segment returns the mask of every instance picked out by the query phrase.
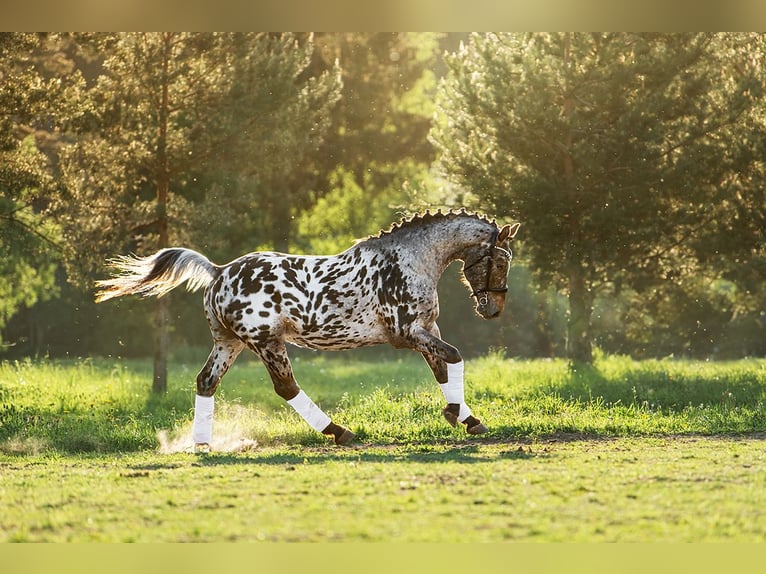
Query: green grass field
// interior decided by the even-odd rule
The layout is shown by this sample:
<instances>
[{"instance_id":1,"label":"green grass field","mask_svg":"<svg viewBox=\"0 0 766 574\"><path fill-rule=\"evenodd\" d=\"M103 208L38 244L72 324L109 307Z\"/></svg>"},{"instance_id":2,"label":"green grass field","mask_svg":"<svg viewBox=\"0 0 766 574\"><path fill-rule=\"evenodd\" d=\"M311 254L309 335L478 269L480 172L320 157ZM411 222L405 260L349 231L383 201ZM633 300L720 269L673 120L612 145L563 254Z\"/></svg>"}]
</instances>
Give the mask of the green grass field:
<instances>
[{"instance_id":1,"label":"green grass field","mask_svg":"<svg viewBox=\"0 0 766 574\"><path fill-rule=\"evenodd\" d=\"M340 423L352 429L360 439L352 448L339 448L311 430L275 395L260 363L243 361L230 370L217 397L213 453L201 456L189 452L196 365L173 364L166 397L152 397L150 363L119 360L31 361L0 365L0 541L592 541L766 541L766 468L764 464L766 365L764 360L711 363L676 361L632 361L622 357L601 358L594 367L572 370L564 361L514 361L495 355L466 362L466 396L471 409L490 427L490 434L469 438L461 428L453 429L440 416L443 399L423 360L404 352L399 359L374 361L351 355L307 355L294 361L296 374L306 392Z\"/></svg>"}]
</instances>

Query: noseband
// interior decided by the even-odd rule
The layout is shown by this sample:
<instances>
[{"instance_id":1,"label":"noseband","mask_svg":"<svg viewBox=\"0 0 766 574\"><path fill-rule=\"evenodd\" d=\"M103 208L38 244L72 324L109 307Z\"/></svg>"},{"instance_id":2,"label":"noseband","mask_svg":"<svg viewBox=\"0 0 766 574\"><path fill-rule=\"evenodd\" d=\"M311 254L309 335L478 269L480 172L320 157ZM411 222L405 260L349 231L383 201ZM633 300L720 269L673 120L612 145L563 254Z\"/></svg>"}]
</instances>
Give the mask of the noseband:
<instances>
[{"instance_id":1,"label":"noseband","mask_svg":"<svg viewBox=\"0 0 766 574\"><path fill-rule=\"evenodd\" d=\"M463 272L475 266L484 259L487 258L487 267L486 272L485 287L472 291L471 296L476 298L479 305L483 307L488 304L488 293L492 292L503 293L508 292L507 281L505 286L501 287L490 287L490 281L492 266L492 256L495 249L502 251L510 260L512 256L511 252L502 248L496 246L499 230L495 229L492 235L487 252L471 264L464 266Z\"/></svg>"}]
</instances>

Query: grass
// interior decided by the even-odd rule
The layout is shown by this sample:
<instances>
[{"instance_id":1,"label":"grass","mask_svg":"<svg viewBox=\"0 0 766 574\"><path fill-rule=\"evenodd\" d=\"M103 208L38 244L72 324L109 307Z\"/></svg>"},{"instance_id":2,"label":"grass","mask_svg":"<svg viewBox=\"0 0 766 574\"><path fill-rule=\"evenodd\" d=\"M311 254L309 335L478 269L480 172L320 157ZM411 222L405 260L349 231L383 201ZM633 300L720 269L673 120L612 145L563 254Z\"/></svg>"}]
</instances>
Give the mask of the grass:
<instances>
[{"instance_id":1,"label":"grass","mask_svg":"<svg viewBox=\"0 0 766 574\"><path fill-rule=\"evenodd\" d=\"M0 509L0 541L91 542L172 542L237 541L308 542L347 541L469 542L508 541L736 541L764 542L766 538L766 473L761 439L672 438L623 438L560 442L385 446L338 449L326 447L265 447L251 453L176 454L159 457L153 453L7 458L0 462L4 505Z\"/></svg>"},{"instance_id":2,"label":"grass","mask_svg":"<svg viewBox=\"0 0 766 574\"><path fill-rule=\"evenodd\" d=\"M229 372L217 397L213 454L199 456L188 452L197 365L172 364L167 396L152 397L150 363L119 360L31 361L0 363L0 541L476 541L766 541L766 468L764 464L766 360L713 363L670 361L635 362L623 357L601 358L594 366L572 369L564 361L515 361L492 355L466 363L466 395L472 410L489 426L491 433L475 438L447 425L440 415L443 399L423 361L404 352L400 359L375 361L324 355L299 356L293 363L302 387L340 423L352 428L360 440L352 449L337 448L312 431L273 393L266 373L257 362L240 362Z\"/></svg>"},{"instance_id":3,"label":"grass","mask_svg":"<svg viewBox=\"0 0 766 574\"><path fill-rule=\"evenodd\" d=\"M747 360L728 363L669 361L634 361L620 357L602 358L595 366L572 369L563 361L512 361L493 355L468 362L466 372L466 399L476 415L491 429L490 440L537 439L565 434L594 438L678 434L739 434L766 430L766 360ZM34 453L127 452L158 448L162 432L172 440L190 429L197 366L175 364L170 368L168 394L157 398L149 392L151 374L149 362L102 360L1 362L0 366L0 452ZM348 356L335 359L320 354L294 360L295 374L308 394L340 423L350 428L367 444L406 444L414 442L446 442L465 439L464 430L450 428L439 415L444 401L424 362L413 354L402 353L402 359L380 361L354 360ZM326 439L310 430L276 395L261 364L244 360L229 371L216 397L216 424L219 431L228 429L262 445L322 445Z\"/></svg>"}]
</instances>

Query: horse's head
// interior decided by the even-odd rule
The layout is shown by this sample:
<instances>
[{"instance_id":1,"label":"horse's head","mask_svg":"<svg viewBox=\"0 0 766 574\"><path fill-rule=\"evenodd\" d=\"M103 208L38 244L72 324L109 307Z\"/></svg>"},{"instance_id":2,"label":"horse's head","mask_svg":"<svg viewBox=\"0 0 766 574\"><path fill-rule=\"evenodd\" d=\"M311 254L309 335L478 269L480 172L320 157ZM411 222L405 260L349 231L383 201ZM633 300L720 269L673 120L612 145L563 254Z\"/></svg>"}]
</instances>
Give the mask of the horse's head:
<instances>
[{"instance_id":1,"label":"horse's head","mask_svg":"<svg viewBox=\"0 0 766 574\"><path fill-rule=\"evenodd\" d=\"M512 225L506 225L500 229L496 229L488 239L470 247L465 251L463 273L466 282L471 290L471 296L475 298L476 304L475 310L480 317L487 319L498 317L504 309L507 290L507 276L512 258L510 242L516 234L521 224L517 223Z\"/></svg>"}]
</instances>

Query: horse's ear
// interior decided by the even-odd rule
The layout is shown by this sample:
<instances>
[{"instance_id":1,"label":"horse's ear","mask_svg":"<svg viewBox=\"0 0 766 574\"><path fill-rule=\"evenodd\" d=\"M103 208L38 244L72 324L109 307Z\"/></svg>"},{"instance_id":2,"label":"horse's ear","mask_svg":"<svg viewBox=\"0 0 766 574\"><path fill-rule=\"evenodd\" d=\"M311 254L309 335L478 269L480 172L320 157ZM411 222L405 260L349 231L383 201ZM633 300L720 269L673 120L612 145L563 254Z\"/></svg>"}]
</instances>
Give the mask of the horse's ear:
<instances>
[{"instance_id":1,"label":"horse's ear","mask_svg":"<svg viewBox=\"0 0 766 574\"><path fill-rule=\"evenodd\" d=\"M520 226L520 223L516 223L512 225L505 225L500 231L498 237L498 241L502 242L514 238Z\"/></svg>"}]
</instances>

